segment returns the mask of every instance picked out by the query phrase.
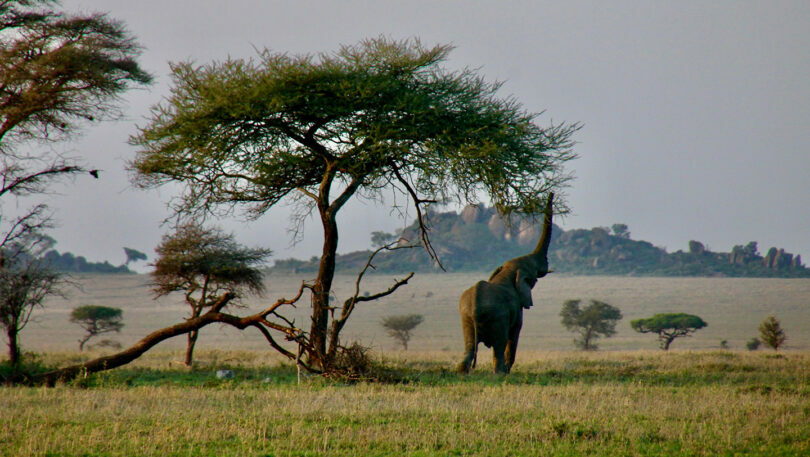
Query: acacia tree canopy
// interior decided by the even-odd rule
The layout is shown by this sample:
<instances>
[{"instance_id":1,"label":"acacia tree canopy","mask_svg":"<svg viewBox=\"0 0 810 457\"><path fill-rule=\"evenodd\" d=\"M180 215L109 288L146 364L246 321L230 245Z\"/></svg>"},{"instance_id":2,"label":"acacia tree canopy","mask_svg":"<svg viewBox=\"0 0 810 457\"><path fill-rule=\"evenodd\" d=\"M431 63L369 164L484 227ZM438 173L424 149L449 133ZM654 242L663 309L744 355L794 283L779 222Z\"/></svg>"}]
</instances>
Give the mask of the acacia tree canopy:
<instances>
[{"instance_id":1,"label":"acacia tree canopy","mask_svg":"<svg viewBox=\"0 0 810 457\"><path fill-rule=\"evenodd\" d=\"M316 210L324 229L324 244L318 276L313 287L313 324L310 335L317 350L314 359L324 358L328 312L328 294L331 289L338 238L337 213L352 196L375 198L382 189L393 188L408 196L420 221L423 206L432 202L451 200L473 202L485 195L503 212L541 213L544 194L565 185L571 179L563 165L574 157L572 136L580 126L561 124L541 128L535 124L536 115L525 111L515 99L496 97L500 83L488 83L473 70L453 72L440 67L452 48L441 45L428 48L415 41L393 41L381 38L341 47L336 53L297 56L265 50L254 60L231 59L200 66L189 63L173 64L172 93L164 102L154 107L147 124L130 141L140 148L132 165L136 184L150 188L174 181L182 184L183 192L172 204L179 215L228 212L241 207L249 217L258 217L286 197L299 203L304 215ZM423 229L423 244L429 249L429 240Z\"/></svg>"},{"instance_id":2,"label":"acacia tree canopy","mask_svg":"<svg viewBox=\"0 0 810 457\"><path fill-rule=\"evenodd\" d=\"M121 321L123 316L121 308L116 308L97 305L83 305L72 310L70 317L70 321L79 325L87 332L79 341L79 348L81 352L85 344L92 338L97 335L110 332L119 332L124 325Z\"/></svg>"},{"instance_id":3,"label":"acacia tree canopy","mask_svg":"<svg viewBox=\"0 0 810 457\"><path fill-rule=\"evenodd\" d=\"M650 318L638 319L631 321L631 327L635 330L641 333L658 333L661 349L668 350L673 340L682 336L689 336L697 330L705 327L709 325L698 316L684 313L664 313L662 314L657 314Z\"/></svg>"}]
</instances>

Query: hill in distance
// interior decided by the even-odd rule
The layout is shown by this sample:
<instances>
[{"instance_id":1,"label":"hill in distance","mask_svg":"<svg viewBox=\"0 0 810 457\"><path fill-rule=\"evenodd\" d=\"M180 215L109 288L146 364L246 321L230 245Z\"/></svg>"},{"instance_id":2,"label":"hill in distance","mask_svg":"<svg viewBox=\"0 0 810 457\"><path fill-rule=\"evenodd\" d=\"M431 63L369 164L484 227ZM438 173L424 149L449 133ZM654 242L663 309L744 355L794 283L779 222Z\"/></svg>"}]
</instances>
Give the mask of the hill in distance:
<instances>
[{"instance_id":1,"label":"hill in distance","mask_svg":"<svg viewBox=\"0 0 810 457\"><path fill-rule=\"evenodd\" d=\"M761 254L755 241L733 247L731 252L711 252L699 241L689 241L688 252L680 251L671 253L646 241L632 240L626 224L615 224L610 228L574 229L566 231L555 225L549 250L549 267L556 272L577 275L692 276L747 277L810 277L810 270L802 264L801 256L773 247ZM461 212L433 212L429 214L430 238L444 268L450 272L477 271L490 272L506 260L525 254L533 249L539 238L540 221L517 216L507 221L492 208L470 205ZM376 271L390 273L440 271L439 266L433 262L422 247L379 253L373 263ZM419 241L418 226L414 223L398 234L375 232L372 236L372 243L378 246L399 238L399 244L415 244ZM358 271L364 267L372 250L354 252L337 256L337 271ZM318 267L318 258L307 260L291 259L277 260L271 271L316 272Z\"/></svg>"}]
</instances>

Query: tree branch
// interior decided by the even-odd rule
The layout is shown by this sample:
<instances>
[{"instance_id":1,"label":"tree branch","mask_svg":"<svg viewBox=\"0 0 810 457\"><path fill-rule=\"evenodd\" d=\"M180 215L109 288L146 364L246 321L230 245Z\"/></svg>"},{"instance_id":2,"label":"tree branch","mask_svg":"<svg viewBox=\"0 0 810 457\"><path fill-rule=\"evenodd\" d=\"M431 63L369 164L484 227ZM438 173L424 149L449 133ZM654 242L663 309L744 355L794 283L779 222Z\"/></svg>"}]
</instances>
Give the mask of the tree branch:
<instances>
[{"instance_id":1,"label":"tree branch","mask_svg":"<svg viewBox=\"0 0 810 457\"><path fill-rule=\"evenodd\" d=\"M435 203L435 200L424 200L420 199L411 185L407 181L400 172L397 166L393 163L391 163L391 168L397 179L407 190L414 202L414 204L417 214L417 220L420 230L420 235L423 245L431 259L440 267L442 271L446 271L433 247L428 235L428 230L425 224L420 205L424 203Z\"/></svg>"}]
</instances>

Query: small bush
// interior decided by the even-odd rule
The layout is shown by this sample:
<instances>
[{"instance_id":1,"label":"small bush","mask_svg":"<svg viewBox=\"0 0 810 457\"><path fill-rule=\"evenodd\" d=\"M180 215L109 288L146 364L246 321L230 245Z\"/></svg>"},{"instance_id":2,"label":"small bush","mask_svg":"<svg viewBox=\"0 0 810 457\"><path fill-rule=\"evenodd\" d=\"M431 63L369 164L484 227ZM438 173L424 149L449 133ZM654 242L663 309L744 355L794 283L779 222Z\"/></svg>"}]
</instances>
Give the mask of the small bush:
<instances>
[{"instance_id":1,"label":"small bush","mask_svg":"<svg viewBox=\"0 0 810 457\"><path fill-rule=\"evenodd\" d=\"M776 350L784 344L786 337L784 330L782 329L779 321L773 316L769 316L759 326L760 337L763 343Z\"/></svg>"},{"instance_id":2,"label":"small bush","mask_svg":"<svg viewBox=\"0 0 810 457\"><path fill-rule=\"evenodd\" d=\"M746 342L746 347L749 351L753 351L757 350L760 346L761 345L761 341L757 338L752 338Z\"/></svg>"}]
</instances>

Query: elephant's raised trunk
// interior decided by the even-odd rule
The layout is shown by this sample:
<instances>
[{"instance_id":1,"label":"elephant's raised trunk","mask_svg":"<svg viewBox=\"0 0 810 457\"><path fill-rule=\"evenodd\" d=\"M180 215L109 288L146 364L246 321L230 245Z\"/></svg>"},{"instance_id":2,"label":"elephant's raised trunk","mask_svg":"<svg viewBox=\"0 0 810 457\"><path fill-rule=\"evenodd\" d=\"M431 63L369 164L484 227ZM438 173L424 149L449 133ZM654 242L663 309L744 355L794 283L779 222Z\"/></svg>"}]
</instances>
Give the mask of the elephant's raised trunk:
<instances>
[{"instance_id":1,"label":"elephant's raised trunk","mask_svg":"<svg viewBox=\"0 0 810 457\"><path fill-rule=\"evenodd\" d=\"M539 255L546 259L551 239L553 207L553 200L554 194L550 192L544 213L544 221L541 235L537 245L532 254Z\"/></svg>"}]
</instances>

